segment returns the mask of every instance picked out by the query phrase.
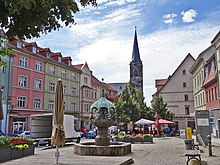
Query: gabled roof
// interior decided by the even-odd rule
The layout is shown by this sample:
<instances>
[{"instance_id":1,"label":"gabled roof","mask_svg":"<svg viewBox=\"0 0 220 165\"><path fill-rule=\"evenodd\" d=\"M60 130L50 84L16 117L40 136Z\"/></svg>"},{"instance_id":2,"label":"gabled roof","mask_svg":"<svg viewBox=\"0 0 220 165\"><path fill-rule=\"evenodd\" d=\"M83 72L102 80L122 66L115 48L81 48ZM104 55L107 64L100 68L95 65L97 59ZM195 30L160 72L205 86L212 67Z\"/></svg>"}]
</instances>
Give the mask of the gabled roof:
<instances>
[{"instance_id":1,"label":"gabled roof","mask_svg":"<svg viewBox=\"0 0 220 165\"><path fill-rule=\"evenodd\" d=\"M156 87L158 86L162 86L166 83L168 79L156 79L155 81L156 85L155 83Z\"/></svg>"},{"instance_id":2,"label":"gabled roof","mask_svg":"<svg viewBox=\"0 0 220 165\"><path fill-rule=\"evenodd\" d=\"M220 37L220 31L219 31L211 42L213 45Z\"/></svg>"},{"instance_id":3,"label":"gabled roof","mask_svg":"<svg viewBox=\"0 0 220 165\"><path fill-rule=\"evenodd\" d=\"M191 54L189 52L188 54L177 68L172 75L168 77L168 80L166 82L156 93L160 92L166 85L177 71L188 57L191 57L195 62L195 60Z\"/></svg>"},{"instance_id":4,"label":"gabled roof","mask_svg":"<svg viewBox=\"0 0 220 165\"><path fill-rule=\"evenodd\" d=\"M103 83L97 79L93 74L91 77L91 79L92 83L100 85L104 86L103 85Z\"/></svg>"},{"instance_id":5,"label":"gabled roof","mask_svg":"<svg viewBox=\"0 0 220 165\"><path fill-rule=\"evenodd\" d=\"M84 64L76 64L78 65L73 65L74 67L80 70L81 70L81 69Z\"/></svg>"}]
</instances>

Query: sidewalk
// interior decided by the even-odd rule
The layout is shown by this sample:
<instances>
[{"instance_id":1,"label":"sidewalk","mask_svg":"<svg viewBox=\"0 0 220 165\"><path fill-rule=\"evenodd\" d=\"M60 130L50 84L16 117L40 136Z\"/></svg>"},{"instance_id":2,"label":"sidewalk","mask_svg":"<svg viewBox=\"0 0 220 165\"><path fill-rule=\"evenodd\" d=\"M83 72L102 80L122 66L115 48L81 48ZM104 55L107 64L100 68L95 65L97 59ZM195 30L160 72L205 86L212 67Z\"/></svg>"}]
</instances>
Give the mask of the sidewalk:
<instances>
[{"instance_id":1,"label":"sidewalk","mask_svg":"<svg viewBox=\"0 0 220 165\"><path fill-rule=\"evenodd\" d=\"M62 165L123 165L128 165L133 159L135 165L185 165L187 160L188 159L184 156L185 152L185 146L184 139L177 138L173 137L167 137L165 138L154 138L154 143L140 144L142 143L136 144L132 144L132 153L128 155L124 156L113 157L107 156L82 156L74 154L74 147L73 145L60 148L60 154L59 163ZM1 164L10 165L33 165L38 164L47 165L54 164L55 160L55 147L54 149L40 150L36 149L35 155L30 156L15 160L3 163ZM220 139L213 139L213 145L212 150L213 156L208 156L208 149L201 146L199 146L201 151L202 165L220 165ZM189 165L197 165L197 162L194 162Z\"/></svg>"}]
</instances>

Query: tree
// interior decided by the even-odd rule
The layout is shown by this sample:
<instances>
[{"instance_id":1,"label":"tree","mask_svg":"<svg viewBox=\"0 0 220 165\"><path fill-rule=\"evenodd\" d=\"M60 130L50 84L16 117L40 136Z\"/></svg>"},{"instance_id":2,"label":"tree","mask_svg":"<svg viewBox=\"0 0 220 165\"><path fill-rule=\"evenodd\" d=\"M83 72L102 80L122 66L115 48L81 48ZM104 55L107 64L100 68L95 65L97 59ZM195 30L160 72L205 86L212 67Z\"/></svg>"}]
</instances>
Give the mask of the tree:
<instances>
[{"instance_id":1,"label":"tree","mask_svg":"<svg viewBox=\"0 0 220 165\"><path fill-rule=\"evenodd\" d=\"M40 37L41 34L46 34L54 30L59 30L63 26L60 24L64 24L64 26L69 26L70 24L74 24L74 14L79 12L79 5L84 7L88 5L97 6L96 0L78 0L79 4L72 0L21 0L17 1L11 0L0 0L0 27L8 30L6 34L9 40L13 39L14 35L21 39L29 39L33 37Z\"/></svg>"},{"instance_id":2,"label":"tree","mask_svg":"<svg viewBox=\"0 0 220 165\"><path fill-rule=\"evenodd\" d=\"M167 108L167 104L164 102L162 97L160 96L158 97L153 101L151 107L152 105L152 109L151 111L153 115L157 112L159 117L160 118L161 118L172 121L173 117L174 119L174 114L170 112Z\"/></svg>"},{"instance_id":3,"label":"tree","mask_svg":"<svg viewBox=\"0 0 220 165\"><path fill-rule=\"evenodd\" d=\"M129 82L129 87L126 86L123 90L121 95L116 97L114 101L116 108L117 115L121 122L128 123L131 121L134 122L147 114L143 114L148 110L149 110L144 102L144 98L143 94L141 90L137 90L135 89L135 85L133 82Z\"/></svg>"}]
</instances>

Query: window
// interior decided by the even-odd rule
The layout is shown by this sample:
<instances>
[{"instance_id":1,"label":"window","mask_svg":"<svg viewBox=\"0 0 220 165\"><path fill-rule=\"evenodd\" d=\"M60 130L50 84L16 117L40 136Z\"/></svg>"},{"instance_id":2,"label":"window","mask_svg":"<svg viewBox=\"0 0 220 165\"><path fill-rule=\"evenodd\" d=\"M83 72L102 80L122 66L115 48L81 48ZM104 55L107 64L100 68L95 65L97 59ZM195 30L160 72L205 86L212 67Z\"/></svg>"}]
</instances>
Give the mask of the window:
<instances>
[{"instance_id":1,"label":"window","mask_svg":"<svg viewBox=\"0 0 220 165\"><path fill-rule=\"evenodd\" d=\"M76 103L71 103L70 107L71 109L71 111L76 111Z\"/></svg>"},{"instance_id":2,"label":"window","mask_svg":"<svg viewBox=\"0 0 220 165\"><path fill-rule=\"evenodd\" d=\"M61 77L66 78L66 70L62 69L61 73Z\"/></svg>"},{"instance_id":3,"label":"window","mask_svg":"<svg viewBox=\"0 0 220 165\"><path fill-rule=\"evenodd\" d=\"M49 90L50 92L54 92L55 90L55 83L49 83Z\"/></svg>"},{"instance_id":4,"label":"window","mask_svg":"<svg viewBox=\"0 0 220 165\"><path fill-rule=\"evenodd\" d=\"M61 62L62 59L59 55L58 60L58 62Z\"/></svg>"},{"instance_id":5,"label":"window","mask_svg":"<svg viewBox=\"0 0 220 165\"><path fill-rule=\"evenodd\" d=\"M90 110L90 105L89 104L85 104L84 107L84 112L89 112Z\"/></svg>"},{"instance_id":6,"label":"window","mask_svg":"<svg viewBox=\"0 0 220 165\"><path fill-rule=\"evenodd\" d=\"M34 53L38 52L37 51L36 47L32 47L32 52Z\"/></svg>"},{"instance_id":7,"label":"window","mask_svg":"<svg viewBox=\"0 0 220 165\"><path fill-rule=\"evenodd\" d=\"M186 82L184 82L183 85L183 87L186 87Z\"/></svg>"},{"instance_id":8,"label":"window","mask_svg":"<svg viewBox=\"0 0 220 165\"><path fill-rule=\"evenodd\" d=\"M72 95L75 96L77 95L76 90L76 88L74 87L72 87Z\"/></svg>"},{"instance_id":9,"label":"window","mask_svg":"<svg viewBox=\"0 0 220 165\"><path fill-rule=\"evenodd\" d=\"M22 46L22 42L19 40L17 40L17 48L21 48Z\"/></svg>"},{"instance_id":10,"label":"window","mask_svg":"<svg viewBox=\"0 0 220 165\"><path fill-rule=\"evenodd\" d=\"M65 111L66 108L66 103L65 101L63 107Z\"/></svg>"},{"instance_id":11,"label":"window","mask_svg":"<svg viewBox=\"0 0 220 165\"><path fill-rule=\"evenodd\" d=\"M27 67L28 62L27 64L27 58L23 56L20 56L20 66L23 67Z\"/></svg>"},{"instance_id":12,"label":"window","mask_svg":"<svg viewBox=\"0 0 220 165\"><path fill-rule=\"evenodd\" d=\"M48 58L50 58L50 53L48 51L46 54L47 59Z\"/></svg>"},{"instance_id":13,"label":"window","mask_svg":"<svg viewBox=\"0 0 220 165\"><path fill-rule=\"evenodd\" d=\"M71 63L71 60L68 60L68 64L70 67Z\"/></svg>"},{"instance_id":14,"label":"window","mask_svg":"<svg viewBox=\"0 0 220 165\"><path fill-rule=\"evenodd\" d=\"M189 111L189 107L187 107L189 106L185 107L185 115L189 115L190 114Z\"/></svg>"},{"instance_id":15,"label":"window","mask_svg":"<svg viewBox=\"0 0 220 165\"><path fill-rule=\"evenodd\" d=\"M42 63L38 61L37 61L35 65L36 70L38 71L42 71Z\"/></svg>"},{"instance_id":16,"label":"window","mask_svg":"<svg viewBox=\"0 0 220 165\"><path fill-rule=\"evenodd\" d=\"M84 77L84 84L88 84L88 78Z\"/></svg>"},{"instance_id":17,"label":"window","mask_svg":"<svg viewBox=\"0 0 220 165\"><path fill-rule=\"evenodd\" d=\"M72 73L72 80L76 81L77 80L77 76L76 73Z\"/></svg>"},{"instance_id":18,"label":"window","mask_svg":"<svg viewBox=\"0 0 220 165\"><path fill-rule=\"evenodd\" d=\"M42 80L39 79L35 79L34 84L34 88L38 90L42 90Z\"/></svg>"},{"instance_id":19,"label":"window","mask_svg":"<svg viewBox=\"0 0 220 165\"><path fill-rule=\"evenodd\" d=\"M51 101L51 99L48 103L48 109L53 110L54 108L54 101Z\"/></svg>"},{"instance_id":20,"label":"window","mask_svg":"<svg viewBox=\"0 0 220 165\"><path fill-rule=\"evenodd\" d=\"M23 87L27 87L27 77L23 76L19 76L19 79L18 86Z\"/></svg>"},{"instance_id":21,"label":"window","mask_svg":"<svg viewBox=\"0 0 220 165\"><path fill-rule=\"evenodd\" d=\"M37 98L34 98L34 108L36 109L40 109L41 107L41 99Z\"/></svg>"},{"instance_id":22,"label":"window","mask_svg":"<svg viewBox=\"0 0 220 165\"><path fill-rule=\"evenodd\" d=\"M49 68L50 72L50 75L55 75L56 71L55 73L56 68L54 66L50 66L50 70Z\"/></svg>"},{"instance_id":23,"label":"window","mask_svg":"<svg viewBox=\"0 0 220 165\"><path fill-rule=\"evenodd\" d=\"M215 66L214 59L211 64L211 67L214 72L215 70Z\"/></svg>"},{"instance_id":24,"label":"window","mask_svg":"<svg viewBox=\"0 0 220 165\"><path fill-rule=\"evenodd\" d=\"M185 101L188 101L188 95L186 93L184 96Z\"/></svg>"},{"instance_id":25,"label":"window","mask_svg":"<svg viewBox=\"0 0 220 165\"><path fill-rule=\"evenodd\" d=\"M67 86L63 85L63 94L66 94L66 87Z\"/></svg>"},{"instance_id":26,"label":"window","mask_svg":"<svg viewBox=\"0 0 220 165\"><path fill-rule=\"evenodd\" d=\"M183 75L185 75L186 74L186 70L182 70Z\"/></svg>"},{"instance_id":27,"label":"window","mask_svg":"<svg viewBox=\"0 0 220 165\"><path fill-rule=\"evenodd\" d=\"M2 65L1 67L0 65L0 69L1 73L6 73L6 66Z\"/></svg>"},{"instance_id":28,"label":"window","mask_svg":"<svg viewBox=\"0 0 220 165\"><path fill-rule=\"evenodd\" d=\"M212 88L211 91L212 97L212 101L214 101L214 88Z\"/></svg>"},{"instance_id":29,"label":"window","mask_svg":"<svg viewBox=\"0 0 220 165\"><path fill-rule=\"evenodd\" d=\"M20 108L24 108L26 103L26 97L22 96L20 96L19 98L18 96L17 107Z\"/></svg>"},{"instance_id":30,"label":"window","mask_svg":"<svg viewBox=\"0 0 220 165\"><path fill-rule=\"evenodd\" d=\"M89 98L90 92L89 90L85 90L85 95L84 96L88 98Z\"/></svg>"},{"instance_id":31,"label":"window","mask_svg":"<svg viewBox=\"0 0 220 165\"><path fill-rule=\"evenodd\" d=\"M209 76L208 75L208 67L206 65L205 70L205 77Z\"/></svg>"},{"instance_id":32,"label":"window","mask_svg":"<svg viewBox=\"0 0 220 165\"><path fill-rule=\"evenodd\" d=\"M215 87L215 99L216 101L218 97L217 94L217 87Z\"/></svg>"}]
</instances>

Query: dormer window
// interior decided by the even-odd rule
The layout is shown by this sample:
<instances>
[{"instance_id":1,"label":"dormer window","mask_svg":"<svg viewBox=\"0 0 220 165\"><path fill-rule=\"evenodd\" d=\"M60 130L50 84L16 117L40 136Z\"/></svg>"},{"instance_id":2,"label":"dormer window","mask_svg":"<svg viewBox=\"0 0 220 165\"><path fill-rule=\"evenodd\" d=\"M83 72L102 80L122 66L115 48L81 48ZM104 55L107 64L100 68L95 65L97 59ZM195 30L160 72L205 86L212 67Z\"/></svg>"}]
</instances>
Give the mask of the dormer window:
<instances>
[{"instance_id":1,"label":"dormer window","mask_svg":"<svg viewBox=\"0 0 220 165\"><path fill-rule=\"evenodd\" d=\"M22 44L20 40L17 40L17 48L22 48Z\"/></svg>"},{"instance_id":2,"label":"dormer window","mask_svg":"<svg viewBox=\"0 0 220 165\"><path fill-rule=\"evenodd\" d=\"M62 60L60 56L58 58L58 62L62 62L60 61Z\"/></svg>"},{"instance_id":3,"label":"dormer window","mask_svg":"<svg viewBox=\"0 0 220 165\"><path fill-rule=\"evenodd\" d=\"M48 51L46 54L47 59L48 58L50 58L50 53Z\"/></svg>"},{"instance_id":4,"label":"dormer window","mask_svg":"<svg viewBox=\"0 0 220 165\"><path fill-rule=\"evenodd\" d=\"M36 54L37 50L36 47L32 47L32 52Z\"/></svg>"},{"instance_id":5,"label":"dormer window","mask_svg":"<svg viewBox=\"0 0 220 165\"><path fill-rule=\"evenodd\" d=\"M68 60L68 64L70 67L71 63L71 60Z\"/></svg>"}]
</instances>

